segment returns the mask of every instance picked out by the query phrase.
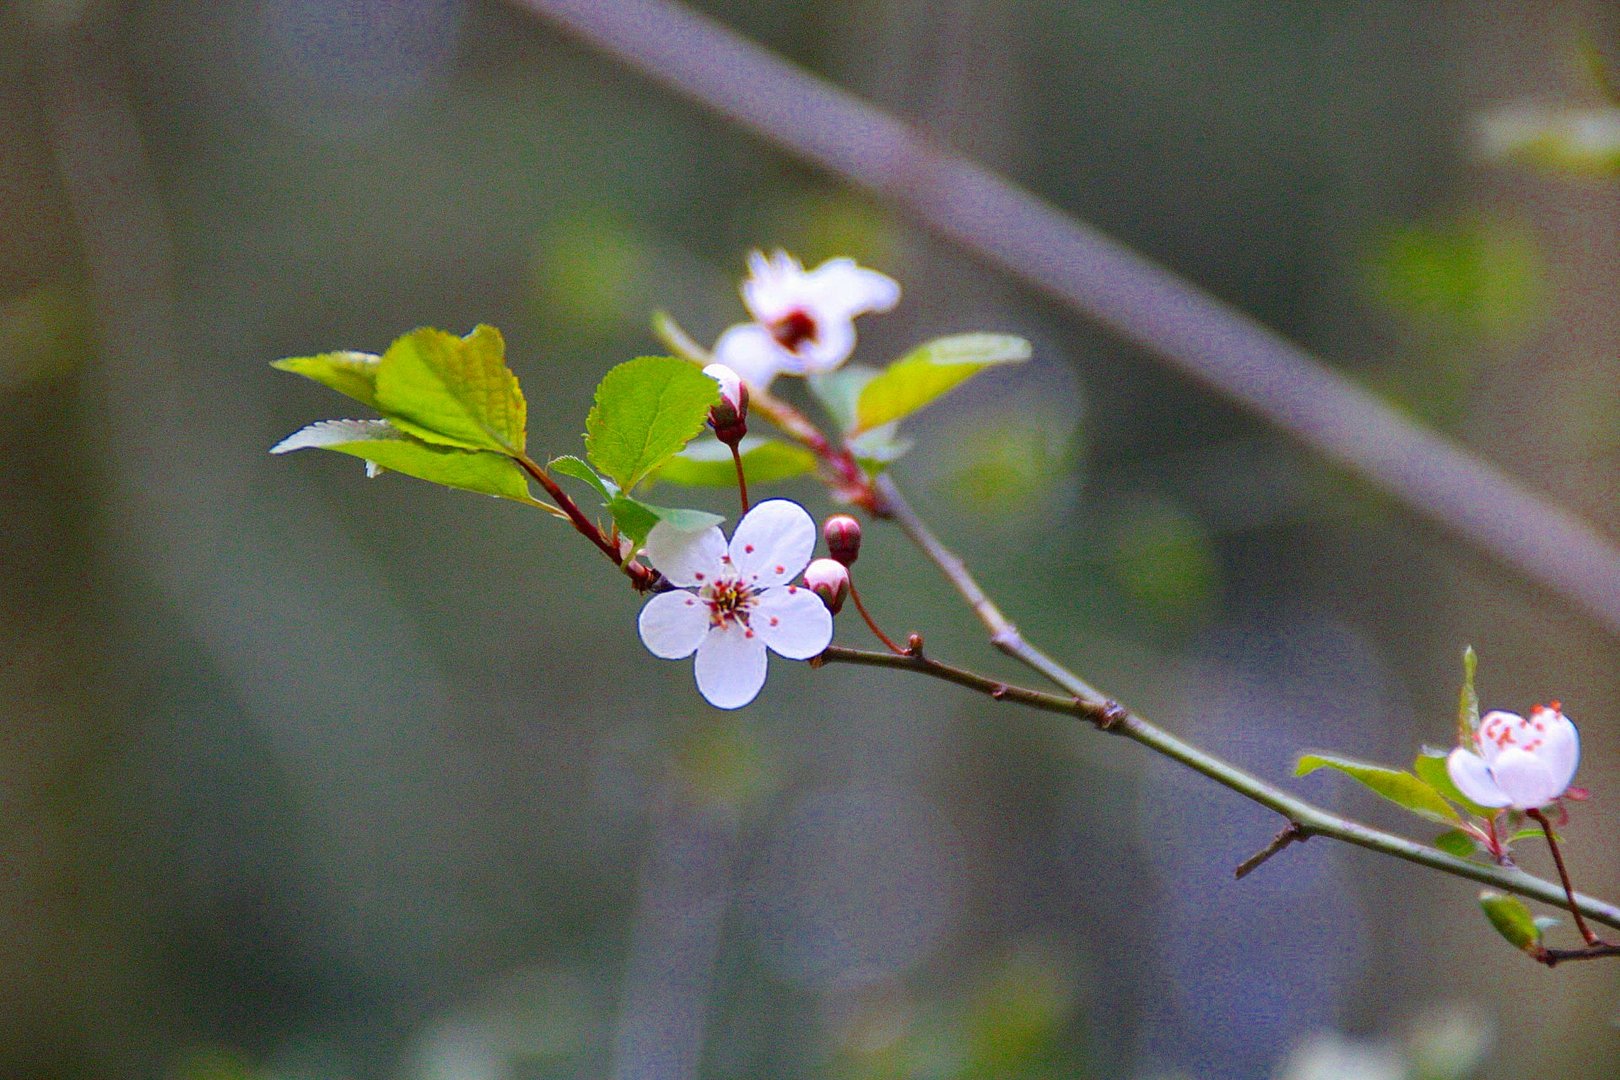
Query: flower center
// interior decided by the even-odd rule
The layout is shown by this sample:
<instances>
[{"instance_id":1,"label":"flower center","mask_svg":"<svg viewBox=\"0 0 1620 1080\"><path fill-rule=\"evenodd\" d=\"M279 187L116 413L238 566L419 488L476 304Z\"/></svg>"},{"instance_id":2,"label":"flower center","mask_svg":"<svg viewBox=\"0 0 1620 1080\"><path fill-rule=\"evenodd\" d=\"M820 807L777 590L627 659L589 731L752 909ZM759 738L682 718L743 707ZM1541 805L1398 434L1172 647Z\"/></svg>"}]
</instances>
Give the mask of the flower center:
<instances>
[{"instance_id":1,"label":"flower center","mask_svg":"<svg viewBox=\"0 0 1620 1080\"><path fill-rule=\"evenodd\" d=\"M770 323L768 328L774 339L784 348L791 352L795 352L807 341L814 341L818 336L818 327L811 315L801 308L796 308Z\"/></svg>"},{"instance_id":2,"label":"flower center","mask_svg":"<svg viewBox=\"0 0 1620 1080\"><path fill-rule=\"evenodd\" d=\"M717 628L734 622L746 628L748 624L750 611L754 604L755 592L750 586L737 579L721 579L705 587L702 595L710 610L710 625Z\"/></svg>"}]
</instances>

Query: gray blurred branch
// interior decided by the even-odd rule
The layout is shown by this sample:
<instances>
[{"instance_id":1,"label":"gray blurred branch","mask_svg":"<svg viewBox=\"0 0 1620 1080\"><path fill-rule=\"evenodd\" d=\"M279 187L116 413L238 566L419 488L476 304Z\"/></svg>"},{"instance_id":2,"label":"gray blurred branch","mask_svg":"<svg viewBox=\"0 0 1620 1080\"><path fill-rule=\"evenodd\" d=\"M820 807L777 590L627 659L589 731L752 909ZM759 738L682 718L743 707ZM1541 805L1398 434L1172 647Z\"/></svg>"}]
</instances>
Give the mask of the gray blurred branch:
<instances>
[{"instance_id":1,"label":"gray blurred branch","mask_svg":"<svg viewBox=\"0 0 1620 1080\"><path fill-rule=\"evenodd\" d=\"M1409 420L1290 341L986 168L933 142L905 123L670 0L510 0L514 4L563 28L658 82L730 119L788 151L885 198L937 233L1000 266L1275 424L1445 527L1620 631L1620 550L1587 522L1541 497L1466 450Z\"/></svg>"}]
</instances>

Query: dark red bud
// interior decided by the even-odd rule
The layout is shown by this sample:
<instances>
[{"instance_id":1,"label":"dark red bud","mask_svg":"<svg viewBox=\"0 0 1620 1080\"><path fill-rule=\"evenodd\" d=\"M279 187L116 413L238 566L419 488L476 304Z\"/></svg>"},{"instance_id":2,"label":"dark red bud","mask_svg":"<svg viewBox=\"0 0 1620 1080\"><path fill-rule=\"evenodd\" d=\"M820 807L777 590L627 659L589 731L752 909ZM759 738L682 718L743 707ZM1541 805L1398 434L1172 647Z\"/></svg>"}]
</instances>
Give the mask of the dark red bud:
<instances>
[{"instance_id":1,"label":"dark red bud","mask_svg":"<svg viewBox=\"0 0 1620 1080\"><path fill-rule=\"evenodd\" d=\"M823 535L832 558L847 567L852 565L858 557L861 543L861 525L853 516L840 514L828 518L823 527Z\"/></svg>"}]
</instances>

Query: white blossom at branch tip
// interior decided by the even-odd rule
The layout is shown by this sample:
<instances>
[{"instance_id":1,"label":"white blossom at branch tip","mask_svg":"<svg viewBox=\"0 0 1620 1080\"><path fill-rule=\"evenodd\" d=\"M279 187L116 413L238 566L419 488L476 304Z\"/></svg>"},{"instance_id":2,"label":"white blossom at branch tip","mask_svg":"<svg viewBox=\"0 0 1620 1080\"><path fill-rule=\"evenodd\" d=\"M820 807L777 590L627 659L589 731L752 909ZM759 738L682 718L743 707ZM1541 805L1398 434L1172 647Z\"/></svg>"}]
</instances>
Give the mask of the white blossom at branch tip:
<instances>
[{"instance_id":1,"label":"white blossom at branch tip","mask_svg":"<svg viewBox=\"0 0 1620 1080\"><path fill-rule=\"evenodd\" d=\"M1492 711L1484 716L1473 738L1473 746L1457 746L1447 758L1448 774L1459 791L1474 803L1488 808L1539 809L1561 797L1573 781L1579 762L1579 733L1556 701L1533 708L1528 718L1506 711Z\"/></svg>"},{"instance_id":2,"label":"white blossom at branch tip","mask_svg":"<svg viewBox=\"0 0 1620 1080\"><path fill-rule=\"evenodd\" d=\"M890 311L899 300L901 286L883 273L861 267L849 258L834 258L807 272L795 258L780 249L768 257L757 251L749 256L749 276L742 282L741 295L754 321L733 326L723 333L714 348L715 359L734 369L747 384L764 389L777 374L809 375L834 370L849 358L856 343L854 319L861 314Z\"/></svg>"},{"instance_id":3,"label":"white blossom at branch tip","mask_svg":"<svg viewBox=\"0 0 1620 1080\"><path fill-rule=\"evenodd\" d=\"M718 526L685 533L661 522L650 531L644 550L649 560L677 589L654 596L641 610L639 633L649 652L669 660L695 655L695 674L699 692L714 706L730 710L748 704L759 693L767 672L767 649L789 659L804 660L820 654L832 642L832 618L821 600L807 588L792 583L809 563L816 539L815 523L798 503L779 499L760 502L742 518L728 543Z\"/></svg>"},{"instance_id":4,"label":"white blossom at branch tip","mask_svg":"<svg viewBox=\"0 0 1620 1080\"><path fill-rule=\"evenodd\" d=\"M721 398L736 412L742 412L742 380L736 371L722 363L711 363L702 369L703 374L715 380L719 385Z\"/></svg>"}]
</instances>

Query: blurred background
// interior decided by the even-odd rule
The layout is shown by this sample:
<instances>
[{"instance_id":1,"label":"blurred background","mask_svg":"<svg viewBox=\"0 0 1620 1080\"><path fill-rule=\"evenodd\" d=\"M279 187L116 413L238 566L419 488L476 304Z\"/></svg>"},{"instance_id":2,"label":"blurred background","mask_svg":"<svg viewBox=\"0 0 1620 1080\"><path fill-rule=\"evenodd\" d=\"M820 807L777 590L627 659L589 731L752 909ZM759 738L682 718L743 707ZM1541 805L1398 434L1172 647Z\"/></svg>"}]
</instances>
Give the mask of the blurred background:
<instances>
[{"instance_id":1,"label":"blurred background","mask_svg":"<svg viewBox=\"0 0 1620 1080\"><path fill-rule=\"evenodd\" d=\"M1452 738L1461 648L1477 646L1484 705L1520 710L1557 696L1583 730L1585 803L1563 833L1582 889L1619 896L1620 646L1609 632L1198 387L901 219L495 0L14 0L0 9L0 1066L4 1076L189 1080L541 1080L545 1078L1611 1078L1620 1062L1620 965L1535 966L1491 934L1466 883L1324 841L1293 848L1240 883L1231 870L1279 827L1273 815L1121 742L890 672L776 663L763 696L739 714L713 711L692 691L690 666L653 660L634 633L638 601L575 534L526 508L362 470L336 454L269 458L269 445L346 404L267 361L340 347L376 351L411 326L500 325L529 398L535 455L576 452L593 385L611 364L656 349L647 320L662 307L705 342L744 316L736 290L750 248L857 257L904 283L898 311L862 321L859 359L881 364L926 337L981 328L1030 337L1036 361L983 379L907 425L918 446L895 475L1030 636L1095 683L1181 735L1328 805L1426 839L1425 828L1332 774L1286 781L1299 751L1332 750L1394 765ZM705 0L695 6L933 133L1233 302L1528 483L1620 536L1619 125L1579 53L1585 33L1620 66L1620 11L1600 3L1359 4L1080 0ZM939 577L891 531L868 530L863 593L891 631L925 631L933 654L1017 679ZM782 490L826 514L825 493L801 481ZM727 510L725 492L667 497ZM1550 873L1544 846L1524 844L1527 867Z\"/></svg>"}]
</instances>

